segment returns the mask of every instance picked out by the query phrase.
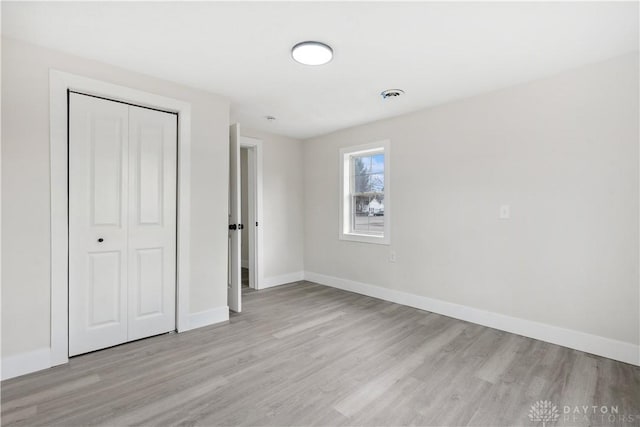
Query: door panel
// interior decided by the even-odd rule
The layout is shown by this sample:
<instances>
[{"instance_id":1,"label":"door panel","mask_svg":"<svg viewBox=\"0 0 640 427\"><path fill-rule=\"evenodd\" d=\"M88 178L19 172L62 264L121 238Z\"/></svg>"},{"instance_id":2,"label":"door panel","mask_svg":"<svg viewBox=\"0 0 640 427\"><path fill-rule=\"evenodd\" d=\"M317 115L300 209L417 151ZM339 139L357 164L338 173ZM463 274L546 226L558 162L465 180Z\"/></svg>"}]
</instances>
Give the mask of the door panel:
<instances>
[{"instance_id":1,"label":"door panel","mask_svg":"<svg viewBox=\"0 0 640 427\"><path fill-rule=\"evenodd\" d=\"M69 354L74 355L118 344L127 341L127 286L126 231L127 188L128 109L126 105L72 93L69 100L69 327Z\"/></svg>"},{"instance_id":2,"label":"door panel","mask_svg":"<svg viewBox=\"0 0 640 427\"><path fill-rule=\"evenodd\" d=\"M138 250L136 260L138 277L136 278L137 288L137 299L138 303L136 307L135 319L149 315L161 314L163 311L163 248L151 248Z\"/></svg>"},{"instance_id":3,"label":"door panel","mask_svg":"<svg viewBox=\"0 0 640 427\"><path fill-rule=\"evenodd\" d=\"M230 155L229 224L241 224L240 169L240 131L238 123L230 126ZM236 230L229 230L229 250L228 301L229 309L235 312L241 312L241 234L242 230L234 229Z\"/></svg>"},{"instance_id":4,"label":"door panel","mask_svg":"<svg viewBox=\"0 0 640 427\"><path fill-rule=\"evenodd\" d=\"M115 120L111 117L101 117L97 115L92 118L91 126L89 162L90 160L92 211L93 225L110 225L119 226L121 222L122 205L123 151L123 123L119 120Z\"/></svg>"},{"instance_id":5,"label":"door panel","mask_svg":"<svg viewBox=\"0 0 640 427\"><path fill-rule=\"evenodd\" d=\"M121 260L119 251L112 252L92 253L88 255L89 262L88 301L88 327L92 328L121 322L121 302L120 293L122 285L121 280Z\"/></svg>"},{"instance_id":6,"label":"door panel","mask_svg":"<svg viewBox=\"0 0 640 427\"><path fill-rule=\"evenodd\" d=\"M131 340L175 330L176 256L176 187L177 165L177 115L131 106L129 112L129 177L131 184L129 198L129 238L128 242L129 264L129 339Z\"/></svg>"},{"instance_id":7,"label":"door panel","mask_svg":"<svg viewBox=\"0 0 640 427\"><path fill-rule=\"evenodd\" d=\"M163 130L161 126L148 126L140 125L137 137L138 145L137 162L137 172L138 176L137 185L137 189L139 200L138 219L138 224L145 224L162 225L163 203L163 181L164 177L163 152L164 148L163 143L164 139L162 134Z\"/></svg>"}]
</instances>

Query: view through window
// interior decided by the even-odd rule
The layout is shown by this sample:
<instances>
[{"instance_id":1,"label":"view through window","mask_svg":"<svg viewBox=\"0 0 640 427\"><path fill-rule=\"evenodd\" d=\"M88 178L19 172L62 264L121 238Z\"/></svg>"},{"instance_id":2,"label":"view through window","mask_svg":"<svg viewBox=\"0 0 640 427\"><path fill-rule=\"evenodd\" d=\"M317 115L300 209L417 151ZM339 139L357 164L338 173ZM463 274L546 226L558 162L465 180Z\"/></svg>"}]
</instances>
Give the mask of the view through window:
<instances>
[{"instance_id":1,"label":"view through window","mask_svg":"<svg viewBox=\"0 0 640 427\"><path fill-rule=\"evenodd\" d=\"M370 153L363 155L351 155L351 181L350 185L351 191L351 231L357 233L383 235L384 231L384 193L385 181L384 176L385 170L384 166L385 160L384 153Z\"/></svg>"}]
</instances>

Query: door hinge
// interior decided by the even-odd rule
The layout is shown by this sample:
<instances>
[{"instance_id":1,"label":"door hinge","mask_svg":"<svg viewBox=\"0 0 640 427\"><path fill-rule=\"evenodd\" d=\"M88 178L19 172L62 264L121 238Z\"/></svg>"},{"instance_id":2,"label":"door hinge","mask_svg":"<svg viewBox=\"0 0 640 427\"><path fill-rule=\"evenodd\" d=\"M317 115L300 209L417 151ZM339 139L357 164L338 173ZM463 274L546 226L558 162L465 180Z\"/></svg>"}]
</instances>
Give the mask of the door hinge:
<instances>
[{"instance_id":1,"label":"door hinge","mask_svg":"<svg viewBox=\"0 0 640 427\"><path fill-rule=\"evenodd\" d=\"M244 229L244 225L242 224L238 224L237 228L239 229L237 230L242 230Z\"/></svg>"}]
</instances>

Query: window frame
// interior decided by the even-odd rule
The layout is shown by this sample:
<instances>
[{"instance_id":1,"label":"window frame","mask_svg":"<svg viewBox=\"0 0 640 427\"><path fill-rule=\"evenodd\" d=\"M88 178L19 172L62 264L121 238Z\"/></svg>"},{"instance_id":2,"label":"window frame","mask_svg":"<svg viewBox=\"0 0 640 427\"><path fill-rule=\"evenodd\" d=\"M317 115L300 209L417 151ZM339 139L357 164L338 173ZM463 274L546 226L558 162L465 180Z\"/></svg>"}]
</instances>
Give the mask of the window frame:
<instances>
[{"instance_id":1,"label":"window frame","mask_svg":"<svg viewBox=\"0 0 640 427\"><path fill-rule=\"evenodd\" d=\"M390 140L383 140L355 146L344 147L339 150L339 185L340 189L339 218L339 240L387 245L391 245L391 235L390 231L391 217L391 181ZM377 236L372 234L355 232L351 230L351 173L352 163L351 159L353 156L367 154L374 154L381 151L384 155L384 230L382 236Z\"/></svg>"}]
</instances>

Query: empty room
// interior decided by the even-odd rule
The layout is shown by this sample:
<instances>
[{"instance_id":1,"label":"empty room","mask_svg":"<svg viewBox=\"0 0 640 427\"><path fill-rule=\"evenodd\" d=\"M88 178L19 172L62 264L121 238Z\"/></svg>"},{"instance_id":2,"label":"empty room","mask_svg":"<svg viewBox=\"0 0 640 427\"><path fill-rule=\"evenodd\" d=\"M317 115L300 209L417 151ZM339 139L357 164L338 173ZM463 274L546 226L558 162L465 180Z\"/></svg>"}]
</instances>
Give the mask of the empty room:
<instances>
[{"instance_id":1,"label":"empty room","mask_svg":"<svg viewBox=\"0 0 640 427\"><path fill-rule=\"evenodd\" d=\"M468 2L1 1L1 317L0 421L2 426L623 426L640 426L640 5L639 1Z\"/></svg>"}]
</instances>

